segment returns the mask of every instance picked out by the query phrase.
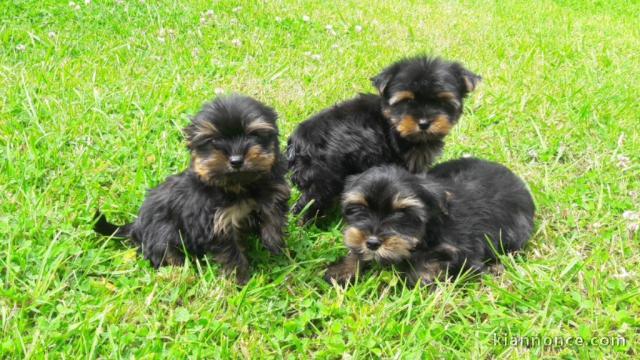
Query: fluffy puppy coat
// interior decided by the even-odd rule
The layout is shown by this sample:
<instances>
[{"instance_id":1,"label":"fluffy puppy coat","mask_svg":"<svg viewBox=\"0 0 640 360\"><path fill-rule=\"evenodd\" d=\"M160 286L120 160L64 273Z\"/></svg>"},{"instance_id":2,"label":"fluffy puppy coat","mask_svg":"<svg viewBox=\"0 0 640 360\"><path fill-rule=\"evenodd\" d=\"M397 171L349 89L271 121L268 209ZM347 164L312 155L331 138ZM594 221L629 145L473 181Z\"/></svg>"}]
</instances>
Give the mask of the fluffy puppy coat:
<instances>
[{"instance_id":1,"label":"fluffy puppy coat","mask_svg":"<svg viewBox=\"0 0 640 360\"><path fill-rule=\"evenodd\" d=\"M332 205L342 191L346 177L381 164L398 164L413 172L421 171L432 164L440 154L444 145L443 139L460 118L463 110L463 99L474 89L481 78L457 63L444 61L438 58L417 57L396 62L371 80L380 95L364 94L323 111L301 123L288 140L287 155L292 182L301 190L301 197L293 208L295 214L300 213L309 202L314 200L303 219L304 223L317 215L321 215Z\"/></svg>"},{"instance_id":2,"label":"fluffy puppy coat","mask_svg":"<svg viewBox=\"0 0 640 360\"><path fill-rule=\"evenodd\" d=\"M498 254L504 254L522 249L532 234L535 207L531 196L524 182L503 165L472 158L448 161L438 165L425 174L414 175L401 168L394 166L376 167L349 179L343 197L343 212L346 223L344 239L350 253L339 262L329 267L324 279L342 284L349 282L357 273L373 261L385 264L398 264L407 277L409 284L421 283L429 286L435 281L454 277L464 272L480 273L488 270L488 265L496 262Z\"/></svg>"},{"instance_id":3,"label":"fluffy puppy coat","mask_svg":"<svg viewBox=\"0 0 640 360\"><path fill-rule=\"evenodd\" d=\"M249 97L234 95L219 98L203 107L184 130L191 155L190 168L179 174L168 177L164 183L149 191L135 222L120 227L110 224L101 214L94 229L99 233L129 238L140 246L143 256L149 260L154 267L183 264L185 257L184 251L198 257L209 254L229 273L235 271L238 283L248 281L249 265L243 250L244 237L257 230L264 246L273 253L279 253L284 246L283 234L290 191L285 179L286 165L279 151L278 134L276 123L277 115L272 109Z\"/></svg>"}]
</instances>

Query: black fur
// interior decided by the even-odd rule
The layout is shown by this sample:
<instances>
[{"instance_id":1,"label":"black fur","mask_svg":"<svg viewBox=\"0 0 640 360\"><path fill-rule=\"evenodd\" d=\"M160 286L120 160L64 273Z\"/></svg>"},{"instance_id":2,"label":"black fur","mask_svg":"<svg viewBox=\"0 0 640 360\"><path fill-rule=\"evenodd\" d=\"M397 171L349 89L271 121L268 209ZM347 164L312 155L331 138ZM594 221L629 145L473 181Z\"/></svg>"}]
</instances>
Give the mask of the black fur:
<instances>
[{"instance_id":1,"label":"black fur","mask_svg":"<svg viewBox=\"0 0 640 360\"><path fill-rule=\"evenodd\" d=\"M316 215L322 215L334 202L341 192L347 176L359 173L371 167L384 164L398 164L416 173L431 165L440 154L444 145L443 139L461 116L465 96L474 89L480 77L463 68L460 64L447 62L437 58L417 57L396 62L371 80L380 95L363 94L319 113L300 124L288 140L287 155L292 182L303 192L292 211L297 214L310 202L314 201L303 219L304 223Z\"/></svg>"},{"instance_id":2,"label":"black fur","mask_svg":"<svg viewBox=\"0 0 640 360\"><path fill-rule=\"evenodd\" d=\"M466 271L480 273L488 270L488 265L496 262L496 254L503 254L523 249L532 233L535 208L532 198L523 181L502 165L478 159L466 158L438 164L427 173L414 175L396 166L376 167L349 179L343 197L343 212L346 224L345 241L351 253L338 263L329 267L325 277L326 281L348 282L371 261L401 265L407 276L409 283L421 283L429 285L435 281L457 276Z\"/></svg>"},{"instance_id":3,"label":"black fur","mask_svg":"<svg viewBox=\"0 0 640 360\"><path fill-rule=\"evenodd\" d=\"M133 223L118 227L107 222L101 214L94 228L98 233L129 238L141 247L142 254L156 267L167 265L181 265L185 258L184 250L198 258L209 253L228 272L235 271L238 282L243 283L248 280L248 262L243 251L243 241L253 230L257 230L265 247L273 253L278 253L285 245L283 241L283 228L285 224L289 189L285 179L286 165L279 151L276 112L251 98L235 95L219 98L205 106L192 120L185 132L192 158L190 168L179 174L168 177L164 183L149 191L136 219ZM237 169L231 165L234 158Z\"/></svg>"}]
</instances>

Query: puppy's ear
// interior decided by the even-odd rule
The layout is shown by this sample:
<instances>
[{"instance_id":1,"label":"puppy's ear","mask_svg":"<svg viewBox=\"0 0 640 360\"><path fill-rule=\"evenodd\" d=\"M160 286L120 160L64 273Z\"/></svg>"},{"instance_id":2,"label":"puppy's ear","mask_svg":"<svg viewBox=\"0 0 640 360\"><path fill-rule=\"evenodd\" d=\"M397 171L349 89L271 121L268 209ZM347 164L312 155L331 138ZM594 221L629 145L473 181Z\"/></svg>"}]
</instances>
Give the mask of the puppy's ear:
<instances>
[{"instance_id":1,"label":"puppy's ear","mask_svg":"<svg viewBox=\"0 0 640 360\"><path fill-rule=\"evenodd\" d=\"M192 142L195 135L195 127L192 122L191 124L190 124L183 128L182 132L188 148L191 149L193 145Z\"/></svg>"},{"instance_id":2,"label":"puppy's ear","mask_svg":"<svg viewBox=\"0 0 640 360\"><path fill-rule=\"evenodd\" d=\"M370 79L378 91L379 95L383 96L384 91L396 72L395 66L384 70L381 73Z\"/></svg>"},{"instance_id":3,"label":"puppy's ear","mask_svg":"<svg viewBox=\"0 0 640 360\"><path fill-rule=\"evenodd\" d=\"M474 91L482 79L482 77L460 66L460 78L463 89L465 94Z\"/></svg>"},{"instance_id":4,"label":"puppy's ear","mask_svg":"<svg viewBox=\"0 0 640 360\"><path fill-rule=\"evenodd\" d=\"M438 209L441 214L447 216L449 215L449 204L454 195L451 192L447 191L438 184L427 180L422 182L422 193L423 201L429 205L433 209Z\"/></svg>"}]
</instances>

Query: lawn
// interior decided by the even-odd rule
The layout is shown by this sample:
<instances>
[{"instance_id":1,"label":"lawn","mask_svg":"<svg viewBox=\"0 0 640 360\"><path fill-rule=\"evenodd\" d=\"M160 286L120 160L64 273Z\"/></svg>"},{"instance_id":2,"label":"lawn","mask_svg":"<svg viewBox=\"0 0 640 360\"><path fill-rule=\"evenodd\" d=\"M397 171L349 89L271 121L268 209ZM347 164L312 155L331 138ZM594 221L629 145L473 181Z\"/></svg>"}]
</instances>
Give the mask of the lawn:
<instances>
[{"instance_id":1,"label":"lawn","mask_svg":"<svg viewBox=\"0 0 640 360\"><path fill-rule=\"evenodd\" d=\"M400 358L583 357L632 358L640 355L640 247L638 230L640 203L640 16L640 3L632 1L375 1L114 1L12 1L0 5L0 307L0 358L155 358L159 357L256 358ZM375 270L347 290L330 286L321 279L325 266L345 253L338 218L326 227L299 228L293 218L289 220L289 256L273 257L254 243L250 251L254 276L243 289L223 277L217 265L201 263L155 271L124 242L97 236L92 231L92 216L99 207L118 223L133 219L147 189L189 165L181 130L203 103L224 92L245 93L271 105L279 112L282 143L299 122L316 112L356 93L374 91L368 79L393 60L422 52L460 61L485 79L466 104L465 114L449 138L443 160L470 154L506 164L529 183L537 203L536 232L523 255L507 258L504 274L456 284L444 284L433 292L405 287L392 270ZM515 339L555 339L555 346L510 344ZM587 344L556 344L571 337L583 339Z\"/></svg>"}]
</instances>

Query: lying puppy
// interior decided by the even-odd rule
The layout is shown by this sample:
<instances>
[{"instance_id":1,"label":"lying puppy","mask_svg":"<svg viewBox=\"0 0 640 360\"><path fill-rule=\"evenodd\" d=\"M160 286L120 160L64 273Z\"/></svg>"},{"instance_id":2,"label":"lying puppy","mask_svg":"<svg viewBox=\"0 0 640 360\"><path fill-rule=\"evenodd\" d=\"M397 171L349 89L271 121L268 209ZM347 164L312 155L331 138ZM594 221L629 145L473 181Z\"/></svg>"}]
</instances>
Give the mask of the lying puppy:
<instances>
[{"instance_id":1,"label":"lying puppy","mask_svg":"<svg viewBox=\"0 0 640 360\"><path fill-rule=\"evenodd\" d=\"M101 234L129 238L141 247L142 254L156 267L167 265L182 265L185 258L184 250L197 257L210 253L227 273L235 271L238 283L246 283L249 275L249 264L243 252L243 240L253 229L258 230L263 244L271 253L279 253L284 246L283 234L290 191L285 179L286 166L279 151L276 113L270 108L249 97L235 95L217 99L204 107L192 120L191 124L184 129L192 159L190 168L182 173L168 177L164 183L149 191L136 220L132 223L118 227L107 222L104 216L100 215L94 230Z\"/></svg>"},{"instance_id":2,"label":"lying puppy","mask_svg":"<svg viewBox=\"0 0 640 360\"><path fill-rule=\"evenodd\" d=\"M306 222L317 215L322 215L341 194L346 176L360 173L369 168L384 164L399 164L413 172L421 171L428 167L440 154L444 145L443 139L460 118L463 110L463 100L468 93L474 90L481 78L456 63L447 62L437 58L417 57L397 62L372 79L380 95L361 95L324 111L301 123L288 140L287 155L292 182L302 191L301 196L293 208L293 213L299 214L310 201L314 201L301 221Z\"/></svg>"},{"instance_id":3,"label":"lying puppy","mask_svg":"<svg viewBox=\"0 0 640 360\"><path fill-rule=\"evenodd\" d=\"M401 264L409 284L421 283L429 286L435 281L455 277L464 272L481 273L488 269L488 265L495 262L498 254L503 254L523 249L532 233L535 207L532 198L523 181L504 166L477 159L468 158L451 161L437 165L426 174L414 175L401 168L394 166L377 167L350 178L343 195L343 213L347 226L343 236L350 253L339 262L329 267L325 275L325 280L345 284L372 261L387 264Z\"/></svg>"}]
</instances>

